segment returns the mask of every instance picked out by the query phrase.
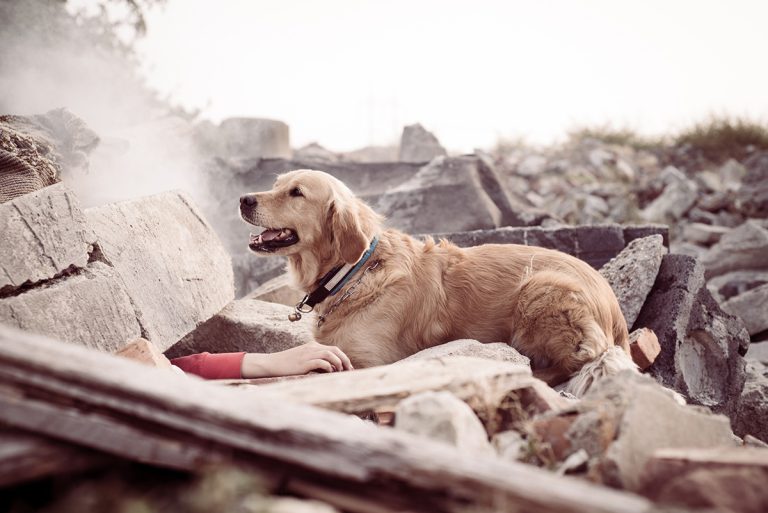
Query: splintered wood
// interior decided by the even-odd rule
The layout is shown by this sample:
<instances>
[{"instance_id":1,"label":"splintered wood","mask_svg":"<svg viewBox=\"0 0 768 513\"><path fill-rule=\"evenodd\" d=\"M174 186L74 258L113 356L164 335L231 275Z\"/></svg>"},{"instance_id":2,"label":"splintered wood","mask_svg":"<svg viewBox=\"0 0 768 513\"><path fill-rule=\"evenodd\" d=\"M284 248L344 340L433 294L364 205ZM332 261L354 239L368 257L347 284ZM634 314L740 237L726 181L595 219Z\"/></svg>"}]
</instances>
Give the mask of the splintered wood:
<instances>
[{"instance_id":1,"label":"splintered wood","mask_svg":"<svg viewBox=\"0 0 768 513\"><path fill-rule=\"evenodd\" d=\"M193 378L141 365L122 358L0 327L0 409L3 422L9 426L130 460L198 472L210 464L226 462L247 468L280 485L280 490L320 499L352 511L400 510L438 512L456 511L627 512L652 511L652 504L640 497L557 476L525 465L462 452L452 447L360 421L355 417L292 402L275 393L218 386ZM365 408L375 407L377 402L367 401Z\"/></svg>"}]
</instances>

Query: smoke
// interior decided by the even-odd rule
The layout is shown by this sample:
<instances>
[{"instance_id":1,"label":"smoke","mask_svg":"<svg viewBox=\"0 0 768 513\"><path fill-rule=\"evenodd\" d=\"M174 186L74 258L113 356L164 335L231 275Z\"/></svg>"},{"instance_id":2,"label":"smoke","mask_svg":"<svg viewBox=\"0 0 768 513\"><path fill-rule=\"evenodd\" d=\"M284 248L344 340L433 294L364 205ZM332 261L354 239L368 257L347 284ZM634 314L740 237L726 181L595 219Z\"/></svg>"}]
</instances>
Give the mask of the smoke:
<instances>
[{"instance_id":1,"label":"smoke","mask_svg":"<svg viewBox=\"0 0 768 513\"><path fill-rule=\"evenodd\" d=\"M193 140L192 115L174 109L145 85L130 47L116 36L114 27L104 14L92 16L75 15L67 11L65 3L57 0L0 0L0 114L33 115L64 106L82 119L101 137L101 142L91 154L89 172L64 173L64 180L78 195L84 205L91 206L174 189L186 190L205 210L205 181Z\"/></svg>"}]
</instances>

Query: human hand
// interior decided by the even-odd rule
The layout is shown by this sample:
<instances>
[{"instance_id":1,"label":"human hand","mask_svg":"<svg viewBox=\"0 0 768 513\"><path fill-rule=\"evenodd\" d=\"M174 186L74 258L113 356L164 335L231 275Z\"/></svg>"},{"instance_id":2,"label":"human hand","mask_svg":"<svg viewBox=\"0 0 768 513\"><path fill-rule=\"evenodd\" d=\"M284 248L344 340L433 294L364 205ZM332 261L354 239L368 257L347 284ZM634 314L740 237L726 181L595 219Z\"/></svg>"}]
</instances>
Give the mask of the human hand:
<instances>
[{"instance_id":1,"label":"human hand","mask_svg":"<svg viewBox=\"0 0 768 513\"><path fill-rule=\"evenodd\" d=\"M283 376L305 374L311 371L321 371L330 372L354 369L349 359L338 347L323 345L316 342L309 343L276 353L248 353L244 356L241 370L242 378L254 378Z\"/></svg>"}]
</instances>

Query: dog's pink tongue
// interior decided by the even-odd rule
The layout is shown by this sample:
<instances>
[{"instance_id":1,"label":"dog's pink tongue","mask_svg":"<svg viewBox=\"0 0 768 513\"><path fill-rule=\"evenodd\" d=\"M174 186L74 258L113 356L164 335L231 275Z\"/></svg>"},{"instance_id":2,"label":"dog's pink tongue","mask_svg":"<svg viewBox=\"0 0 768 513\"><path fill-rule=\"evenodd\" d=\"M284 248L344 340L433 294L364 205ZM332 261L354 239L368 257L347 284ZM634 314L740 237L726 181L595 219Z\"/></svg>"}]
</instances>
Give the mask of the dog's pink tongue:
<instances>
[{"instance_id":1,"label":"dog's pink tongue","mask_svg":"<svg viewBox=\"0 0 768 513\"><path fill-rule=\"evenodd\" d=\"M282 230L278 229L274 229L272 230L265 230L265 231L261 233L261 237L262 241L270 241L276 238L281 234Z\"/></svg>"}]
</instances>

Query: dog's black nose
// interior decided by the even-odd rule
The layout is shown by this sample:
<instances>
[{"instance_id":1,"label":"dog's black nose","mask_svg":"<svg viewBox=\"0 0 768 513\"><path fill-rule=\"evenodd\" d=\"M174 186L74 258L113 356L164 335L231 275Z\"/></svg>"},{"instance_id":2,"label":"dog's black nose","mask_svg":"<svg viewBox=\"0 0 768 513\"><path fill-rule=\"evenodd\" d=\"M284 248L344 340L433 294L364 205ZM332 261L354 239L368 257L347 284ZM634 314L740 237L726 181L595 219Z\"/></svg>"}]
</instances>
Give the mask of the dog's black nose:
<instances>
[{"instance_id":1,"label":"dog's black nose","mask_svg":"<svg viewBox=\"0 0 768 513\"><path fill-rule=\"evenodd\" d=\"M257 198L255 194L247 194L240 197L240 204L243 205L251 207L252 206L256 206L257 204Z\"/></svg>"}]
</instances>

